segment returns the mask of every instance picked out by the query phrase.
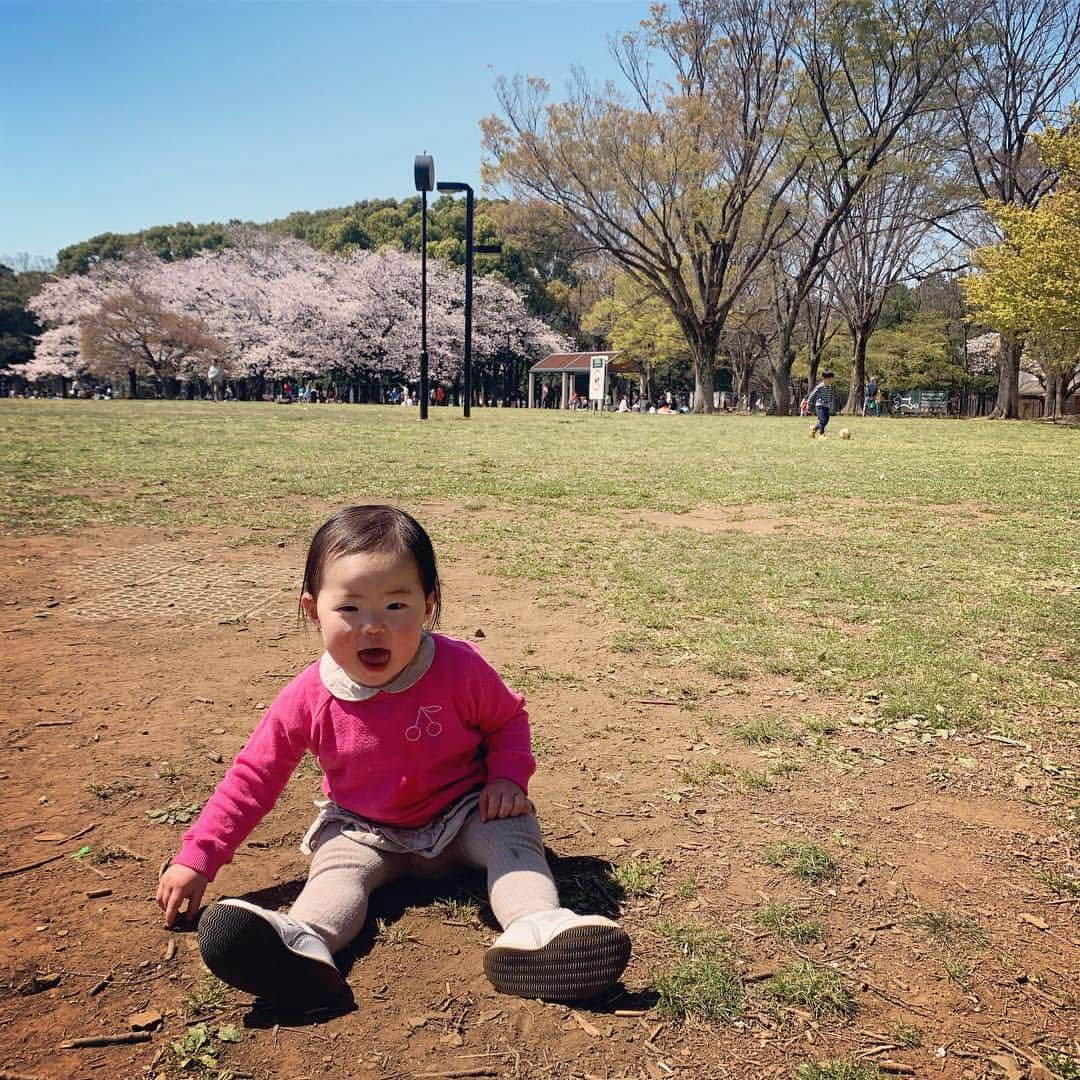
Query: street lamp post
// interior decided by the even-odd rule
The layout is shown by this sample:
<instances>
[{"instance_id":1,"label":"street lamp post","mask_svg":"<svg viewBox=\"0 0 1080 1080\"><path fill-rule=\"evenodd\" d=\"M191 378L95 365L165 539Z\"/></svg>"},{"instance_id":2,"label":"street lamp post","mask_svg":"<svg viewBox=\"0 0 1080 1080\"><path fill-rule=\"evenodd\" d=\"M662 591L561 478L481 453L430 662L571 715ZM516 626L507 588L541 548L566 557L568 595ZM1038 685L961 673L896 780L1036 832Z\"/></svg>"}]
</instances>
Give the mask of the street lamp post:
<instances>
[{"instance_id":1,"label":"street lamp post","mask_svg":"<svg viewBox=\"0 0 1080 1080\"><path fill-rule=\"evenodd\" d=\"M437 189L441 192L457 192L464 191L466 195L466 205L465 318L463 371L464 391L463 417L470 417L472 386L472 313L474 252L485 254L494 254L501 251L501 244L474 245L474 191L470 184L460 182L438 182Z\"/></svg>"},{"instance_id":2,"label":"street lamp post","mask_svg":"<svg viewBox=\"0 0 1080 1080\"><path fill-rule=\"evenodd\" d=\"M435 174L433 158L429 155L416 155L414 162L414 180L416 190L421 191L422 203L421 263L421 340L420 363L420 419L426 420L428 416L428 365L426 308L427 304L427 265L426 252L427 232L426 227L427 193L435 188Z\"/></svg>"}]
</instances>

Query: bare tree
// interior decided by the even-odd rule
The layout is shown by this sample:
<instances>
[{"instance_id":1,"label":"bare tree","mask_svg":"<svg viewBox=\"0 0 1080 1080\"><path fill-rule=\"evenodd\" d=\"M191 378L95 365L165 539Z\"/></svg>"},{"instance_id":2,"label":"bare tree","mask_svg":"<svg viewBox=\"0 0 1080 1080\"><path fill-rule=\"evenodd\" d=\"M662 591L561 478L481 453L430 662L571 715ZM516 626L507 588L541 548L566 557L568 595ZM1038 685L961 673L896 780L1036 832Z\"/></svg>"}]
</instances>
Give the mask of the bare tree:
<instances>
[{"instance_id":1,"label":"bare tree","mask_svg":"<svg viewBox=\"0 0 1080 1080\"><path fill-rule=\"evenodd\" d=\"M807 31L799 38L794 51L803 72L804 93L796 117L796 128L807 150L800 190L804 228L791 240L798 253L779 313L780 328L772 362L774 407L785 414L791 403L790 375L795 356L795 336L800 314L840 241L840 232L867 184L888 167L889 158L914 137L912 120L938 108L944 80L954 72L973 20L973 5L922 0L881 0L873 5L845 1L822 3L810 0Z\"/></svg>"},{"instance_id":2,"label":"bare tree","mask_svg":"<svg viewBox=\"0 0 1080 1080\"><path fill-rule=\"evenodd\" d=\"M486 182L508 184L517 197L537 198L559 206L586 240L667 304L688 341L695 380L695 411L712 411L714 371L720 337L733 303L791 221L783 193L796 172L787 160L786 123L795 86L790 58L804 7L801 0L681 0L674 18L658 4L641 33L626 34L613 48L629 92L594 91L579 71L565 103L548 103L548 85L539 79L498 80L497 90L504 117L483 120ZM670 81L656 80L655 65L665 65Z\"/></svg>"},{"instance_id":3,"label":"bare tree","mask_svg":"<svg viewBox=\"0 0 1080 1080\"><path fill-rule=\"evenodd\" d=\"M867 344L878 323L884 303L891 289L905 280L926 277L946 259L957 242L930 242L938 221L946 218L956 197L954 189L938 182L936 167L939 155L940 116L930 115L913 128L913 137L899 155L892 156L887 167L869 180L837 228L837 250L823 272L852 338L852 364L849 393L844 413L855 415L861 412L864 395Z\"/></svg>"},{"instance_id":4,"label":"bare tree","mask_svg":"<svg viewBox=\"0 0 1080 1080\"><path fill-rule=\"evenodd\" d=\"M130 291L108 296L96 311L80 318L81 349L93 372L108 376L127 374L132 396L136 396L137 377L140 371L148 371L156 382L178 377L197 361L222 358L225 346L208 334L200 320L191 316L178 314L165 308L160 299L137 284L132 284Z\"/></svg>"},{"instance_id":5,"label":"bare tree","mask_svg":"<svg viewBox=\"0 0 1080 1080\"><path fill-rule=\"evenodd\" d=\"M1080 93L1080 4L1075 0L989 0L962 65L951 74L949 86L960 137L960 150L970 182L982 199L1033 208L1054 185L1056 174L1041 163L1031 137L1046 125L1059 121L1069 100ZM1016 334L1005 334L999 357L999 390L994 416L1011 419L1018 415L1018 386L1022 343Z\"/></svg>"},{"instance_id":6,"label":"bare tree","mask_svg":"<svg viewBox=\"0 0 1080 1080\"><path fill-rule=\"evenodd\" d=\"M825 350L841 329L841 322L836 318L837 310L835 297L827 279L813 289L803 302L801 312L805 335L805 340L808 356L808 382L811 387L817 384L819 370Z\"/></svg>"}]
</instances>

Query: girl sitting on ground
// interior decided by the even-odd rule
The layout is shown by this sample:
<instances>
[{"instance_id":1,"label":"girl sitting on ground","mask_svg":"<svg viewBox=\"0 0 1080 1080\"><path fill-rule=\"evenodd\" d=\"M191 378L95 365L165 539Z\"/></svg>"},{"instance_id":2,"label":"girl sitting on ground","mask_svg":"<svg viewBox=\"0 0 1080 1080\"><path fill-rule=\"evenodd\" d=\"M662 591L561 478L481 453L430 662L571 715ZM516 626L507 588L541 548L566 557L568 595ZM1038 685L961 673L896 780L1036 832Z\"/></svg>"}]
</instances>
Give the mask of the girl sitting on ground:
<instances>
[{"instance_id":1,"label":"girl sitting on ground","mask_svg":"<svg viewBox=\"0 0 1080 1080\"><path fill-rule=\"evenodd\" d=\"M523 697L511 691L471 644L429 631L439 620L441 590L434 551L427 533L410 515L393 507L375 505L342 509L317 530L307 556L300 604L321 635L325 653L281 691L185 837L179 852L160 880L156 896L168 927L197 912L206 887L276 801L305 751L311 750L323 770L325 799L300 848L312 857L306 885L286 915L238 898L210 905L199 921L197 941L208 968L227 983L280 1006L307 1009L336 1004L350 994L333 956L359 935L373 890L403 877L440 877L468 867L486 869L491 908L503 931L484 956L484 973L499 992L564 1002L589 997L608 989L622 973L630 954L630 939L614 921L561 908L527 786L535 767Z\"/></svg>"}]
</instances>

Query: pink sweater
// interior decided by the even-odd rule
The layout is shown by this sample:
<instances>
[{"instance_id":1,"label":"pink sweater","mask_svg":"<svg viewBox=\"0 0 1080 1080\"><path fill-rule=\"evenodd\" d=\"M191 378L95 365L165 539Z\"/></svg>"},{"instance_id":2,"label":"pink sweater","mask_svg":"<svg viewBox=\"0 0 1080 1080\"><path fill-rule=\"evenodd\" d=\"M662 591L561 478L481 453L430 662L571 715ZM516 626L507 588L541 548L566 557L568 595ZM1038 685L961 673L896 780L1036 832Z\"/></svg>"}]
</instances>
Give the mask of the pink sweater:
<instances>
[{"instance_id":1,"label":"pink sweater","mask_svg":"<svg viewBox=\"0 0 1080 1080\"><path fill-rule=\"evenodd\" d=\"M399 827L423 826L463 795L493 779L509 779L525 789L535 768L523 696L512 692L470 643L434 634L435 652L431 666L412 686L394 693L382 691L363 701L342 700L332 695L321 680L318 661L307 668L280 692L184 838L175 862L204 873L211 880L273 806L305 751L312 751L324 772L323 791L334 803L368 820Z\"/></svg>"}]
</instances>

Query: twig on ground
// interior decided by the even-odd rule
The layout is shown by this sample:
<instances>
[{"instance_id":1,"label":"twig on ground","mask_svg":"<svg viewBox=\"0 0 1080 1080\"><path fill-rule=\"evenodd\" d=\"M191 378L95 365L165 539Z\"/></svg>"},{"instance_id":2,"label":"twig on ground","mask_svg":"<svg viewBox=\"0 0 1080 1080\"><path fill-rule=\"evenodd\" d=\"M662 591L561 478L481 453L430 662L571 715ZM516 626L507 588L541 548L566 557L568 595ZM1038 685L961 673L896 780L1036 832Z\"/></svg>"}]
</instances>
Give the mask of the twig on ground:
<instances>
[{"instance_id":1,"label":"twig on ground","mask_svg":"<svg viewBox=\"0 0 1080 1080\"><path fill-rule=\"evenodd\" d=\"M40 867L65 857L66 852L62 852L36 861L0 871L0 878L3 878L16 875L22 872Z\"/></svg>"},{"instance_id":2,"label":"twig on ground","mask_svg":"<svg viewBox=\"0 0 1080 1080\"><path fill-rule=\"evenodd\" d=\"M480 1067L469 1069L412 1073L415 1078L460 1078L494 1076L498 1075L499 1069L491 1067Z\"/></svg>"},{"instance_id":3,"label":"twig on ground","mask_svg":"<svg viewBox=\"0 0 1080 1080\"><path fill-rule=\"evenodd\" d=\"M0 871L0 878L12 876L22 872L42 866L62 858L68 853L61 852L52 856L16 867ZM59 841L62 845L79 838L96 827L97 823L93 823Z\"/></svg>"},{"instance_id":4,"label":"twig on ground","mask_svg":"<svg viewBox=\"0 0 1080 1080\"><path fill-rule=\"evenodd\" d=\"M120 1034L83 1037L69 1040L60 1044L60 1049L74 1049L146 1042L150 1041L152 1037L150 1032L129 1032Z\"/></svg>"}]
</instances>

